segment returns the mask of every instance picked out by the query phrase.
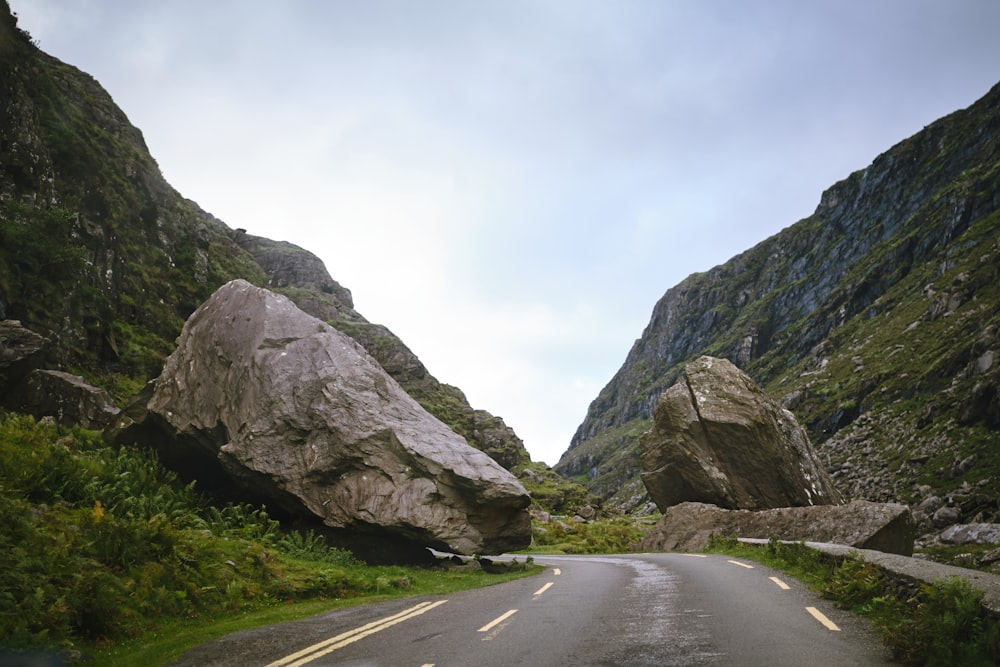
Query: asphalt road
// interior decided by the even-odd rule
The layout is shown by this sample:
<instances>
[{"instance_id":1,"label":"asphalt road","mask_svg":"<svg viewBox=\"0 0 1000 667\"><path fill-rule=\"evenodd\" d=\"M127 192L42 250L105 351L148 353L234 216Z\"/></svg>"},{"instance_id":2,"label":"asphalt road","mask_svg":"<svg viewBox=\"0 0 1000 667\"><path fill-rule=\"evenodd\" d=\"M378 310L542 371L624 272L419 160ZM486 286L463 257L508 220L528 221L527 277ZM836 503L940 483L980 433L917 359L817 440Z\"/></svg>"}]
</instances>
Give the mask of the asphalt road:
<instances>
[{"instance_id":1,"label":"asphalt road","mask_svg":"<svg viewBox=\"0 0 1000 667\"><path fill-rule=\"evenodd\" d=\"M869 624L817 597L801 583L759 565L718 556L658 553L610 556L536 557L536 562L549 566L542 575L444 597L417 598L338 611L303 621L237 633L199 647L172 664L178 667L234 666L287 667L335 665L365 667L480 667L525 665L538 667L715 665L815 667L892 664Z\"/></svg>"}]
</instances>

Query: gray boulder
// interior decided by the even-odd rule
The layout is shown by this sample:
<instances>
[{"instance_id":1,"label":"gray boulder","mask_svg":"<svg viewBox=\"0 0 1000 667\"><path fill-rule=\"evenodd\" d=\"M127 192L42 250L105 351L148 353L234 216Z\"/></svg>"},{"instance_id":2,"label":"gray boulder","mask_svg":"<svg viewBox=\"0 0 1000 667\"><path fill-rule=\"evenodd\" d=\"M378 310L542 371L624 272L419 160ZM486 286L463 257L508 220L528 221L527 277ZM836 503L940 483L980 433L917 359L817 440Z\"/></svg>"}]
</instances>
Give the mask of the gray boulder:
<instances>
[{"instance_id":1,"label":"gray boulder","mask_svg":"<svg viewBox=\"0 0 1000 667\"><path fill-rule=\"evenodd\" d=\"M63 425L79 425L85 428L101 430L118 418L120 411L106 391L88 384L82 377L60 371L34 369L6 397L4 403L9 409L39 417L52 417Z\"/></svg>"},{"instance_id":2,"label":"gray boulder","mask_svg":"<svg viewBox=\"0 0 1000 667\"><path fill-rule=\"evenodd\" d=\"M907 505L853 501L847 504L804 507L790 507L759 511L729 510L702 503L684 503L667 508L658 524L641 540L638 549L648 551L697 551L706 548L710 535L733 535L744 538L771 539L832 543L908 556L912 555L915 536L914 523Z\"/></svg>"},{"instance_id":3,"label":"gray boulder","mask_svg":"<svg viewBox=\"0 0 1000 667\"><path fill-rule=\"evenodd\" d=\"M146 442L157 447L166 462L186 474L222 486L230 482L238 493L280 509L290 519L323 524L335 540L369 561L407 561L427 547L462 554L490 554L523 548L530 543L529 495L515 477L423 409L352 339L300 310L288 299L238 280L224 285L193 313L184 326L177 347L146 394L108 434L117 442Z\"/></svg>"},{"instance_id":4,"label":"gray boulder","mask_svg":"<svg viewBox=\"0 0 1000 667\"><path fill-rule=\"evenodd\" d=\"M651 497L661 511L682 502L701 502L734 509L759 509L841 503L841 497L824 469L805 431L790 412L768 397L750 378L729 361L703 356L687 365L681 379L660 396L654 412L654 425L641 439L640 459L643 481Z\"/></svg>"}]
</instances>

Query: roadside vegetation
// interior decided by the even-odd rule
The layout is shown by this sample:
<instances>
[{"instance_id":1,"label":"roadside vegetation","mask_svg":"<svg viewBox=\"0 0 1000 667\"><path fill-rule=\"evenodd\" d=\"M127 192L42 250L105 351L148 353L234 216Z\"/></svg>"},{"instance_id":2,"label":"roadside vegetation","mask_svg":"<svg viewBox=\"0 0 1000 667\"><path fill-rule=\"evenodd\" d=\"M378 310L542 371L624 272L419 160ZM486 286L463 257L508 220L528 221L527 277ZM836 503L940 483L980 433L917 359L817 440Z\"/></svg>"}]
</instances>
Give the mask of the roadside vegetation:
<instances>
[{"instance_id":1,"label":"roadside vegetation","mask_svg":"<svg viewBox=\"0 0 1000 667\"><path fill-rule=\"evenodd\" d=\"M539 571L528 559L491 575L475 561L429 568L365 565L349 552L328 546L322 534L287 532L263 508L242 504L215 504L163 467L154 454L137 448L110 448L96 432L47 424L22 415L0 412L0 609L0 653L54 651L71 663L161 665L201 642L246 627L301 618L341 606L386 598L445 593L502 582Z\"/></svg>"},{"instance_id":2,"label":"roadside vegetation","mask_svg":"<svg viewBox=\"0 0 1000 667\"><path fill-rule=\"evenodd\" d=\"M838 560L801 544L785 544L773 539L761 546L741 543L734 537L712 535L707 551L746 558L789 573L838 605L872 621L893 653L894 658L907 665L947 666L956 665L971 666L1000 664L1000 621L986 613L981 603L984 596L961 577L953 577L939 581L932 585L909 585L890 579L876 566L859 558Z\"/></svg>"},{"instance_id":3,"label":"roadside vegetation","mask_svg":"<svg viewBox=\"0 0 1000 667\"><path fill-rule=\"evenodd\" d=\"M970 544L956 545L943 544L915 549L915 553L926 559L939 563L947 564L968 569L973 569L994 574L1000 573L1000 549L994 544Z\"/></svg>"},{"instance_id":4,"label":"roadside vegetation","mask_svg":"<svg viewBox=\"0 0 1000 667\"><path fill-rule=\"evenodd\" d=\"M564 478L542 462L529 462L510 469L518 478L530 494L534 509L554 515L570 515L585 506L600 506L601 499L587 491L584 485Z\"/></svg>"},{"instance_id":5,"label":"roadside vegetation","mask_svg":"<svg viewBox=\"0 0 1000 667\"><path fill-rule=\"evenodd\" d=\"M533 545L522 553L543 554L603 554L626 553L631 551L648 529L648 519L621 516L595 520L584 523L564 518L542 523L537 521L533 522Z\"/></svg>"}]
</instances>

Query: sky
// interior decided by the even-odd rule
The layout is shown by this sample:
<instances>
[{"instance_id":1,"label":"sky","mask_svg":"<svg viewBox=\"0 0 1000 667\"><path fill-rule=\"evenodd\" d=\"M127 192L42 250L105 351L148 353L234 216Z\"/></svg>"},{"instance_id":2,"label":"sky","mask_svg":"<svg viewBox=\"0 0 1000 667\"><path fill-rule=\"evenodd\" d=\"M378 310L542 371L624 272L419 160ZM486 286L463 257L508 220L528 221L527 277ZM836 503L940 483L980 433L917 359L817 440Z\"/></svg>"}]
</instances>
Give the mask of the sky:
<instances>
[{"instance_id":1,"label":"sky","mask_svg":"<svg viewBox=\"0 0 1000 667\"><path fill-rule=\"evenodd\" d=\"M235 229L301 246L321 257L333 278L352 291L356 309L370 321L390 327L440 381L460 387L472 405L502 417L521 436L533 460L556 464L596 396L618 370L664 292L692 273L706 271L813 213L823 191L939 117L972 104L1000 80L1000 3L995 0L531 0L269 0L9 0L19 22L47 52L95 76L138 128L171 186Z\"/></svg>"}]
</instances>

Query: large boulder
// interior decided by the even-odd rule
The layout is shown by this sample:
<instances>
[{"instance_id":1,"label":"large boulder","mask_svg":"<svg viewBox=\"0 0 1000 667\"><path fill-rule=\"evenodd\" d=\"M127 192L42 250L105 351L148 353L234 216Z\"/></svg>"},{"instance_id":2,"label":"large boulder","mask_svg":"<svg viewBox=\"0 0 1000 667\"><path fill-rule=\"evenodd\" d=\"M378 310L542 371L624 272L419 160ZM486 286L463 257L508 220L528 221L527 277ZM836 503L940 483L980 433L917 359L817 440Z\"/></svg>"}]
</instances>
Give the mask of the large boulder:
<instances>
[{"instance_id":1,"label":"large boulder","mask_svg":"<svg viewBox=\"0 0 1000 667\"><path fill-rule=\"evenodd\" d=\"M651 497L661 511L682 502L701 502L734 509L760 509L840 503L841 498L821 463L805 431L790 412L768 397L753 380L729 361L704 356L686 365L683 377L660 396L654 412L654 425L641 439L641 477Z\"/></svg>"},{"instance_id":2,"label":"large boulder","mask_svg":"<svg viewBox=\"0 0 1000 667\"><path fill-rule=\"evenodd\" d=\"M758 511L724 509L713 505L692 502L679 504L667 509L658 523L641 541L637 548L648 551L697 551L706 548L710 535L733 535L744 538L768 539L775 537L782 540L832 543L908 556L912 555L915 536L915 525L908 507L904 505L856 500L844 505L834 505L782 508Z\"/></svg>"},{"instance_id":3,"label":"large boulder","mask_svg":"<svg viewBox=\"0 0 1000 667\"><path fill-rule=\"evenodd\" d=\"M120 411L106 391L88 384L82 377L61 371L34 369L5 398L4 404L8 409L40 417L52 417L63 425L78 425L91 429L103 429L116 419Z\"/></svg>"},{"instance_id":4,"label":"large boulder","mask_svg":"<svg viewBox=\"0 0 1000 667\"><path fill-rule=\"evenodd\" d=\"M460 554L490 554L523 548L530 543L529 495L515 477L419 406L355 341L300 310L289 299L239 280L224 285L193 313L184 326L176 349L138 407L133 405L108 436L119 442L146 442L155 446L168 464L206 484L234 483L238 490L301 521L319 521L339 543L372 561L406 560L427 547Z\"/></svg>"}]
</instances>

